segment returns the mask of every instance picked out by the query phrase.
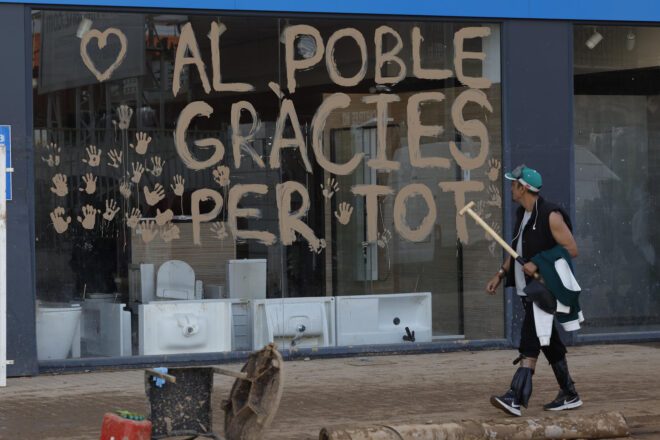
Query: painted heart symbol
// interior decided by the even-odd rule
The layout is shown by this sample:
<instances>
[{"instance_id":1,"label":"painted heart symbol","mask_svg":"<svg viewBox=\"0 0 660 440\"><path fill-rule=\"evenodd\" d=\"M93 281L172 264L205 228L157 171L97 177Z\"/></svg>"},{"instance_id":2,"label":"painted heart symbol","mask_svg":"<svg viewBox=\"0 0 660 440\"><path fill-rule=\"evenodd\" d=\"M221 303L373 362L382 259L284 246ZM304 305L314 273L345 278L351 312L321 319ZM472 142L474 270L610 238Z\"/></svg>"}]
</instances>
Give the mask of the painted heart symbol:
<instances>
[{"instance_id":1,"label":"painted heart symbol","mask_svg":"<svg viewBox=\"0 0 660 440\"><path fill-rule=\"evenodd\" d=\"M127 41L126 37L119 29L113 28L109 28L102 32L95 30L90 30L84 35L81 41L81 57L84 63L100 82L107 80L123 61L126 55L127 49ZM98 47L101 51L107 44L108 35L114 35L119 38L121 45L120 51L115 61L103 72L99 72L87 52L87 47L90 41L94 38L98 38Z\"/></svg>"}]
</instances>

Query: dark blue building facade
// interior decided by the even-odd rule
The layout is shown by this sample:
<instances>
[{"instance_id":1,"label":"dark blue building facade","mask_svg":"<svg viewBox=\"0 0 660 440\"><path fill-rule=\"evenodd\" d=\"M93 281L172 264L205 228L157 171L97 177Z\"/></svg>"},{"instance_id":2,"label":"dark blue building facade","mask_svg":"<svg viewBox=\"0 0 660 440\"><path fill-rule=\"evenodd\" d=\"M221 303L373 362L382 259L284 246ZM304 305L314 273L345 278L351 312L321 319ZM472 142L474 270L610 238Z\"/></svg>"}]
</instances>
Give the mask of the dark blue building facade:
<instances>
[{"instance_id":1,"label":"dark blue building facade","mask_svg":"<svg viewBox=\"0 0 660 440\"><path fill-rule=\"evenodd\" d=\"M660 7L653 2L518 2L406 3L336 2L330 4L188 1L109 2L0 3L0 39L5 61L0 72L0 125L12 126L13 199L8 204L7 330L9 375L118 366L211 363L241 359L257 345L273 340L293 358L384 352L431 352L516 346L521 309L513 290L487 296L484 287L504 259L503 251L470 220L456 215L461 207L474 200L481 216L506 239L512 237L514 207L503 172L524 163L543 174L543 196L570 211L580 255L575 262L586 320L578 333L563 335L570 344L657 340L660 336L658 200L655 193L660 177L660 80ZM415 341L406 338L405 326L417 331Z\"/></svg>"}]
</instances>

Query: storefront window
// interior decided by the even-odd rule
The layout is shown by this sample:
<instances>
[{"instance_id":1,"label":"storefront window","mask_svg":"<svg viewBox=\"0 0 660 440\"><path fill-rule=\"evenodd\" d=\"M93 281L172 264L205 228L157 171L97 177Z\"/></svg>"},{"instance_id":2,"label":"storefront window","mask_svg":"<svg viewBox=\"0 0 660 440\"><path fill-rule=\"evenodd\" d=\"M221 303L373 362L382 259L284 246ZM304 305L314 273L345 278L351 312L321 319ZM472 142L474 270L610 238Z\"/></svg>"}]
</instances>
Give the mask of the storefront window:
<instances>
[{"instance_id":1,"label":"storefront window","mask_svg":"<svg viewBox=\"0 0 660 440\"><path fill-rule=\"evenodd\" d=\"M36 246L38 351L40 360L82 356L118 356L251 350L273 340L284 348L393 343L428 342L440 339L504 337L503 299L486 296L483 289L502 253L477 226L456 214L467 201L475 200L480 213L495 229L502 230L501 130L499 25L490 24L318 19L58 11L33 12ZM57 351L50 339L58 330L66 334Z\"/></svg>"},{"instance_id":2,"label":"storefront window","mask_svg":"<svg viewBox=\"0 0 660 440\"><path fill-rule=\"evenodd\" d=\"M600 26L576 26L574 30L575 82L575 179L576 214L575 228L580 254L576 261L583 292L581 299L586 318L585 332L597 333L660 330L660 297L656 294L660 288L658 244L660 240L660 227L657 221L660 205L654 190L660 183L660 97L657 87L660 75L657 44L660 28Z\"/></svg>"}]
</instances>

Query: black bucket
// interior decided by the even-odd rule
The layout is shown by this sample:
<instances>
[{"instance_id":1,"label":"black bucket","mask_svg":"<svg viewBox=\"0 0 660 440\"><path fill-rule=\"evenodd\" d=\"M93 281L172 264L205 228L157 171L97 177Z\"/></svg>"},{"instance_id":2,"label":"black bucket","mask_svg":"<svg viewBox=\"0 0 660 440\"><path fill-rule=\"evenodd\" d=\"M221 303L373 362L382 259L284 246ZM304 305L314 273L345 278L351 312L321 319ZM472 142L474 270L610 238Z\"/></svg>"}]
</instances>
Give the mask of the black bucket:
<instances>
[{"instance_id":1,"label":"black bucket","mask_svg":"<svg viewBox=\"0 0 660 440\"><path fill-rule=\"evenodd\" d=\"M159 388L150 373L145 373L145 387L148 404L148 417L152 423L152 439L160 439L170 437L191 435L218 439L222 438L212 432L212 408L211 401L214 371L209 367L187 367L183 368L169 368L167 374L176 377L176 383L166 382Z\"/></svg>"}]
</instances>

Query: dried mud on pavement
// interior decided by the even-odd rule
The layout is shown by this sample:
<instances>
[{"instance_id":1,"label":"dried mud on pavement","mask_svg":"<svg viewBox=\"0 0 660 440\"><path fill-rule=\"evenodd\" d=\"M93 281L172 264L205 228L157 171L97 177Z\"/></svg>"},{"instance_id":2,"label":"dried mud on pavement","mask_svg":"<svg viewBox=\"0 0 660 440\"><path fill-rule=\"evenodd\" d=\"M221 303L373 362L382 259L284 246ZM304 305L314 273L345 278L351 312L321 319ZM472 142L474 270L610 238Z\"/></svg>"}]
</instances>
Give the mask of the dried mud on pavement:
<instances>
[{"instance_id":1,"label":"dried mud on pavement","mask_svg":"<svg viewBox=\"0 0 660 440\"><path fill-rule=\"evenodd\" d=\"M317 439L321 428L337 425L439 423L464 419L496 420L507 417L488 403L491 394L505 392L516 368L510 363L518 353L514 350L395 356L381 356L285 362L285 385L280 408L265 438L270 440ZM104 413L109 411L126 410L145 413L146 405L142 370L119 371L40 376L32 378L8 378L8 387L0 390L0 439L78 440L98 438ZM569 347L568 363L584 406L575 410L587 414L603 411L621 411L627 419L635 438L660 440L660 343L645 344ZM523 417L547 417L541 406L555 397L557 386L550 366L540 358L534 377L534 389L528 410L523 411ZM233 378L216 375L213 394L214 430L221 434L223 415L219 402L228 395ZM222 367L239 370L240 363Z\"/></svg>"}]
</instances>

